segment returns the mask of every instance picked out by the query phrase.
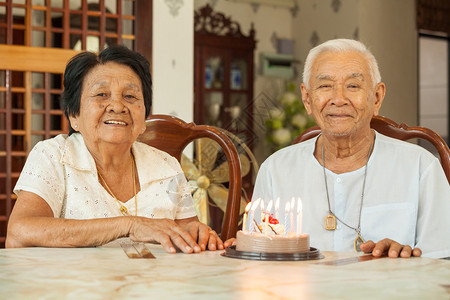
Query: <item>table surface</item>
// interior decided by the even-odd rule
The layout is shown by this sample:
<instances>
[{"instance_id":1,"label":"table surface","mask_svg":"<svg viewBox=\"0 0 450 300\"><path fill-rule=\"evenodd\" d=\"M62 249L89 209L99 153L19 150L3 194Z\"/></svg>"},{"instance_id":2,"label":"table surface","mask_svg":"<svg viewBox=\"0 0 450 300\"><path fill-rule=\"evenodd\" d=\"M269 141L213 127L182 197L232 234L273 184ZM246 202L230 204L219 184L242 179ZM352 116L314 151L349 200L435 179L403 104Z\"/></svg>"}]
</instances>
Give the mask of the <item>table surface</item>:
<instances>
[{"instance_id":1,"label":"table surface","mask_svg":"<svg viewBox=\"0 0 450 300\"><path fill-rule=\"evenodd\" d=\"M198 254L168 254L158 245L147 245L157 259L129 259L119 245L106 247L65 249L61 248L38 248L0 249L0 299L138 299L143 298L212 299L272 299L276 298L315 299L450 299L450 261L446 260L425 258L391 259L387 257L363 261L359 261L360 257L354 253L322 252L323 259L311 261L293 261L287 262L243 260L225 257L220 255L224 251L206 252Z\"/></svg>"}]
</instances>

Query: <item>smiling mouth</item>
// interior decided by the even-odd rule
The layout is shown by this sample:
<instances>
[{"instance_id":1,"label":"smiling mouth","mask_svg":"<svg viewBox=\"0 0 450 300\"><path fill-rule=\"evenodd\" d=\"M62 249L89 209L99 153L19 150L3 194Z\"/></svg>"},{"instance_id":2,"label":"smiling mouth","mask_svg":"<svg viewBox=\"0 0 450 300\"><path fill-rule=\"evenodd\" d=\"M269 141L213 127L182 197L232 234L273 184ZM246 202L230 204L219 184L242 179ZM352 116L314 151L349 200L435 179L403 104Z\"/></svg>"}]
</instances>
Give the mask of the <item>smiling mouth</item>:
<instances>
[{"instance_id":1,"label":"smiling mouth","mask_svg":"<svg viewBox=\"0 0 450 300\"><path fill-rule=\"evenodd\" d=\"M120 125L126 126L128 124L122 121L108 120L110 121L106 121L103 123L107 124Z\"/></svg>"},{"instance_id":2,"label":"smiling mouth","mask_svg":"<svg viewBox=\"0 0 450 300\"><path fill-rule=\"evenodd\" d=\"M329 114L326 116L336 118L346 118L351 117L351 115L345 114Z\"/></svg>"}]
</instances>

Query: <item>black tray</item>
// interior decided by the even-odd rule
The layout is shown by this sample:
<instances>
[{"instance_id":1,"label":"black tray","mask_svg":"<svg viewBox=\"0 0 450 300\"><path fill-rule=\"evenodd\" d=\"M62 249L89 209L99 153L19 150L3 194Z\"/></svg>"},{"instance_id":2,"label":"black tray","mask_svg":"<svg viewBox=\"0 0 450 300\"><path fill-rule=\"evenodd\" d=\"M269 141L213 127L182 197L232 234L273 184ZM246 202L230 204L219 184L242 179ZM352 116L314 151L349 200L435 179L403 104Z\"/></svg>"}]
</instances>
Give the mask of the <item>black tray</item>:
<instances>
[{"instance_id":1,"label":"black tray","mask_svg":"<svg viewBox=\"0 0 450 300\"><path fill-rule=\"evenodd\" d=\"M236 246L234 245L225 249L225 251L220 255L227 257L232 258L253 260L274 261L295 261L316 260L324 258L318 249L310 247L310 251L306 252L298 253L270 253L252 252L240 251L236 250Z\"/></svg>"}]
</instances>

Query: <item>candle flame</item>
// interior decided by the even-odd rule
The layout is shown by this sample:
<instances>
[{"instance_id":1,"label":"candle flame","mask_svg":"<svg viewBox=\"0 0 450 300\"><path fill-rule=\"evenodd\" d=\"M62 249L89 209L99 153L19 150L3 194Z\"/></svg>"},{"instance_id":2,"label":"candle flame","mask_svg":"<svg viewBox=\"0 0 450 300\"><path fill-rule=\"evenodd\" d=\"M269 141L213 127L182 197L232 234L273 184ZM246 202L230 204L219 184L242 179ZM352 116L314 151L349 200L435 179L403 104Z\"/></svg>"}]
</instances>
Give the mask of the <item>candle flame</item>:
<instances>
[{"instance_id":1,"label":"candle flame","mask_svg":"<svg viewBox=\"0 0 450 300\"><path fill-rule=\"evenodd\" d=\"M264 210L265 205L264 200L261 199L261 203L260 204L261 208L261 212L265 211Z\"/></svg>"},{"instance_id":2,"label":"candle flame","mask_svg":"<svg viewBox=\"0 0 450 300\"><path fill-rule=\"evenodd\" d=\"M247 214L250 209L252 205L252 202L248 202L245 208L245 214L246 212Z\"/></svg>"},{"instance_id":3,"label":"candle flame","mask_svg":"<svg viewBox=\"0 0 450 300\"><path fill-rule=\"evenodd\" d=\"M267 207L267 212L270 213L272 209L273 204L273 200L270 200L270 201Z\"/></svg>"},{"instance_id":4,"label":"candle flame","mask_svg":"<svg viewBox=\"0 0 450 300\"><path fill-rule=\"evenodd\" d=\"M285 212L289 212L290 210L290 204L291 203L287 202L285 208Z\"/></svg>"},{"instance_id":5,"label":"candle flame","mask_svg":"<svg viewBox=\"0 0 450 300\"><path fill-rule=\"evenodd\" d=\"M302 210L302 201L300 197L298 198L297 207L297 213L301 212Z\"/></svg>"},{"instance_id":6,"label":"candle flame","mask_svg":"<svg viewBox=\"0 0 450 300\"><path fill-rule=\"evenodd\" d=\"M293 210L294 210L295 202L295 197L292 197L290 204L290 209Z\"/></svg>"},{"instance_id":7,"label":"candle flame","mask_svg":"<svg viewBox=\"0 0 450 300\"><path fill-rule=\"evenodd\" d=\"M275 202L275 210L278 210L279 208L280 202L280 198L278 197Z\"/></svg>"}]
</instances>

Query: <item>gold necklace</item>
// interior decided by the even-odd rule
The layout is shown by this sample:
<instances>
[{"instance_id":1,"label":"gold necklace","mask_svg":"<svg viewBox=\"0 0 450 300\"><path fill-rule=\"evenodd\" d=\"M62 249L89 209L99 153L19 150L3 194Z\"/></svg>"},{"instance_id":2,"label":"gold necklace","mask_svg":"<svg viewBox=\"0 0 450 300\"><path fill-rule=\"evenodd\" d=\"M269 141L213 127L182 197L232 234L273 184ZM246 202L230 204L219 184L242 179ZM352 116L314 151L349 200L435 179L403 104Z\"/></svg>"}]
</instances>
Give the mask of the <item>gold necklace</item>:
<instances>
[{"instance_id":1,"label":"gold necklace","mask_svg":"<svg viewBox=\"0 0 450 300\"><path fill-rule=\"evenodd\" d=\"M363 183L360 206L358 224L357 228L353 227L349 225L344 222L333 213L331 209L330 204L325 167L324 145L322 143L322 157L324 178L328 205L329 214L325 218L325 226L326 230L336 230L336 219L349 228L354 230L357 235L354 241L354 248L355 252L361 252L360 245L365 242L361 235L361 230L360 225L364 194L367 172L367 167L374 143L372 143L370 147L365 167Z\"/></svg>"},{"instance_id":2,"label":"gold necklace","mask_svg":"<svg viewBox=\"0 0 450 300\"><path fill-rule=\"evenodd\" d=\"M109 187L104 179L100 173L101 172L97 172L104 185L107 189L109 193L110 193L120 206L120 210L123 215L126 216L131 216L131 215L128 210L116 197ZM136 165L135 167L135 162L133 154L130 154L132 161L132 172L134 189L135 207L135 216L137 216L138 207L137 206L137 198L135 173Z\"/></svg>"}]
</instances>

